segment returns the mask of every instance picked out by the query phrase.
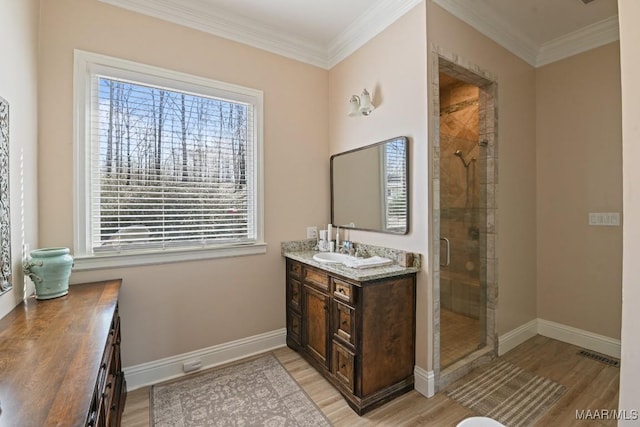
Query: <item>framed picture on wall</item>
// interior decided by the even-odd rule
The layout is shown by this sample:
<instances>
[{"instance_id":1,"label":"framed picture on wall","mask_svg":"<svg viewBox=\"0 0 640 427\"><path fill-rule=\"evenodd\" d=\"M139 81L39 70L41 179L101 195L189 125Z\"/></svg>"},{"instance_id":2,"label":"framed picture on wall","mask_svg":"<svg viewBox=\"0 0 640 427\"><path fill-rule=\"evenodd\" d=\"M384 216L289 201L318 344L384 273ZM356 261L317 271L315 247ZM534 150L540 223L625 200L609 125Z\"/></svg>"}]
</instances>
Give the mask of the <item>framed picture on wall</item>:
<instances>
[{"instance_id":1,"label":"framed picture on wall","mask_svg":"<svg viewBox=\"0 0 640 427\"><path fill-rule=\"evenodd\" d=\"M9 104L4 98L0 97L0 294L9 290L12 286L11 240L10 234L11 230L10 221L9 164L9 151L10 145L9 132L10 128L9 123Z\"/></svg>"}]
</instances>

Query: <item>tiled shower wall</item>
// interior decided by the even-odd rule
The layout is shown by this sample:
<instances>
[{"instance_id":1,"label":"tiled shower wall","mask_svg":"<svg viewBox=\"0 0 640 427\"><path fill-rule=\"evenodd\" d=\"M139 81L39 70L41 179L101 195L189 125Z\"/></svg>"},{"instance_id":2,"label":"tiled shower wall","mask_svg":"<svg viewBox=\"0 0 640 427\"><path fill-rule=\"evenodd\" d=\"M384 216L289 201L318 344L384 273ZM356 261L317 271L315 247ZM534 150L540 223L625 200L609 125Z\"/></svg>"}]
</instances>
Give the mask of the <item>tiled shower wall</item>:
<instances>
[{"instance_id":1,"label":"tiled shower wall","mask_svg":"<svg viewBox=\"0 0 640 427\"><path fill-rule=\"evenodd\" d=\"M440 235L449 241L450 264L441 268L440 281L441 307L475 318L480 318L480 260L479 253L480 231L480 187L478 158L480 154L479 137L479 87L452 78L445 75L440 75L440 203ZM446 244L441 245L441 258L446 258ZM461 157L455 155L456 151L461 152Z\"/></svg>"}]
</instances>

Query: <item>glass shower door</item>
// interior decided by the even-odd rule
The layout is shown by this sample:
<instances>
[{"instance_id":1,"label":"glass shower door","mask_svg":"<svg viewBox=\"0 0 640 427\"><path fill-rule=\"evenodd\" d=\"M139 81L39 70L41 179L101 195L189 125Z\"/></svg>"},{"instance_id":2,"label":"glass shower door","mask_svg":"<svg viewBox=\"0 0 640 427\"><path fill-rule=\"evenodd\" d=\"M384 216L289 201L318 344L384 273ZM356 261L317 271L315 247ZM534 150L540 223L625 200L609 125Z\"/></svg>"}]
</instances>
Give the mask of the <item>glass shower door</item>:
<instances>
[{"instance_id":1,"label":"glass shower door","mask_svg":"<svg viewBox=\"0 0 640 427\"><path fill-rule=\"evenodd\" d=\"M440 100L440 363L441 368L448 366L485 345L486 341L486 290L481 279L481 245L481 223L483 205L481 201L480 186L481 169L487 163L480 160L482 146L479 142L478 121L479 88L441 73Z\"/></svg>"}]
</instances>

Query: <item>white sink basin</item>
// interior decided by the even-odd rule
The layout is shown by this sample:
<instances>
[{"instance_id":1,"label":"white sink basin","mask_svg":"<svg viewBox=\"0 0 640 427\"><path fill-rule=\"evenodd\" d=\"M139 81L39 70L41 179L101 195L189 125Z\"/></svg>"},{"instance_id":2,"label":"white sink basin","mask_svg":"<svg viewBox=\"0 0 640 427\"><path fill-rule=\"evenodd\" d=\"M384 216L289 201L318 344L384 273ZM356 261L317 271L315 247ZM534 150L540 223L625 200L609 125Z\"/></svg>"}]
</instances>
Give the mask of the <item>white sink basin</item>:
<instances>
[{"instance_id":1,"label":"white sink basin","mask_svg":"<svg viewBox=\"0 0 640 427\"><path fill-rule=\"evenodd\" d=\"M314 255L313 258L314 260L321 263L342 263L346 261L355 259L356 258L349 255L333 252L322 252Z\"/></svg>"}]
</instances>

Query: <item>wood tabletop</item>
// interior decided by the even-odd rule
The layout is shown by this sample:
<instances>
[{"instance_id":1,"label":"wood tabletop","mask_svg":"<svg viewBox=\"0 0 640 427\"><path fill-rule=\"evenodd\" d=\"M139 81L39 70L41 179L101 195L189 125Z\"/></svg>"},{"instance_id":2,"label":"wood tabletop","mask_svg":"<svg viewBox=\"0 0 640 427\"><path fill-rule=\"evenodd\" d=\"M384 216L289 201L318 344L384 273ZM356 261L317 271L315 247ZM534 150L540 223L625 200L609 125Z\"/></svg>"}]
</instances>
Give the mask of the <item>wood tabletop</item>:
<instances>
[{"instance_id":1,"label":"wood tabletop","mask_svg":"<svg viewBox=\"0 0 640 427\"><path fill-rule=\"evenodd\" d=\"M89 411L104 350L117 302L121 279L71 286L68 295L55 299L38 301L32 297L19 305L0 321L0 426L77 426L84 425Z\"/></svg>"}]
</instances>

